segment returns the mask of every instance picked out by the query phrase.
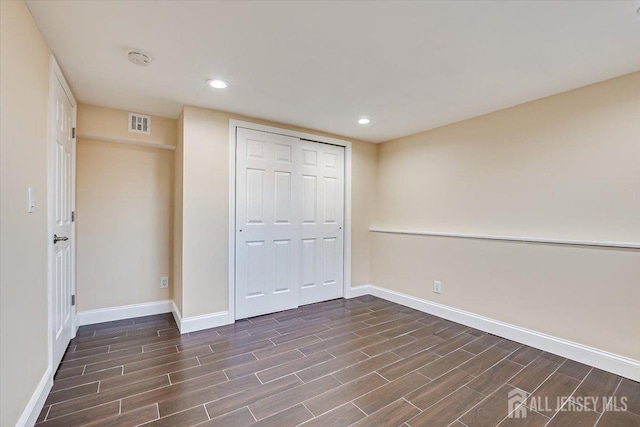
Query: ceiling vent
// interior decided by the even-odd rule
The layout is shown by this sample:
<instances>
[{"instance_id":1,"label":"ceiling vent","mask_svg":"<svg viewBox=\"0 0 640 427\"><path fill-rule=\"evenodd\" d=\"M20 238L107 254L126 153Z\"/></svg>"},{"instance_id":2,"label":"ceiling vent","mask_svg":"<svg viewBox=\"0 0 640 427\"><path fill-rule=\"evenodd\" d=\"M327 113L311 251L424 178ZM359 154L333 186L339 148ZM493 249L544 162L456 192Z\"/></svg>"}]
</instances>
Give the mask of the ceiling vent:
<instances>
[{"instance_id":1,"label":"ceiling vent","mask_svg":"<svg viewBox=\"0 0 640 427\"><path fill-rule=\"evenodd\" d=\"M129 132L136 133L145 134L149 135L150 131L151 117L146 115L143 115L135 113L129 113L129 124L128 128Z\"/></svg>"},{"instance_id":2,"label":"ceiling vent","mask_svg":"<svg viewBox=\"0 0 640 427\"><path fill-rule=\"evenodd\" d=\"M139 50L128 50L127 56L129 61L135 64L143 67L147 67L151 63L152 59L151 55Z\"/></svg>"}]
</instances>

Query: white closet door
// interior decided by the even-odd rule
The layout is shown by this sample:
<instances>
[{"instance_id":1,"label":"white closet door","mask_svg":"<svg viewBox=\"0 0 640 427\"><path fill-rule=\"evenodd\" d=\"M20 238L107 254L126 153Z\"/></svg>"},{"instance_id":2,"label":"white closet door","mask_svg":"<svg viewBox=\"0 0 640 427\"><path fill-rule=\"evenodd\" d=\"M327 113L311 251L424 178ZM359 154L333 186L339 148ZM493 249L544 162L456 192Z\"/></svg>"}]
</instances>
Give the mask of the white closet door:
<instances>
[{"instance_id":1,"label":"white closet door","mask_svg":"<svg viewBox=\"0 0 640 427\"><path fill-rule=\"evenodd\" d=\"M297 307L299 299L300 247L300 183L299 139L281 135L238 128L237 135L236 228L236 318L240 319L280 311Z\"/></svg>"},{"instance_id":2,"label":"white closet door","mask_svg":"<svg viewBox=\"0 0 640 427\"><path fill-rule=\"evenodd\" d=\"M301 276L300 305L307 304L343 297L343 271L344 267L343 240L344 204L344 147L301 140L302 209L301 268Z\"/></svg>"}]
</instances>

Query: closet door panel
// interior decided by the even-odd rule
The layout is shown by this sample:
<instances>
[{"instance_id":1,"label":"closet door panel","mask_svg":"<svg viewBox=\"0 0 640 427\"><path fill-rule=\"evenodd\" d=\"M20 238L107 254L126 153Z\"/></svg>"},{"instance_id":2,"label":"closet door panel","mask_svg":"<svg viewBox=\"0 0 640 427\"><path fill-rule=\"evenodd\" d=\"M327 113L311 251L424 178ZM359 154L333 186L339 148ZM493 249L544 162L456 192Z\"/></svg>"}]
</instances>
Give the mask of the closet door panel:
<instances>
[{"instance_id":1,"label":"closet door panel","mask_svg":"<svg viewBox=\"0 0 640 427\"><path fill-rule=\"evenodd\" d=\"M302 186L303 212L302 235L303 249L306 242L314 242L312 251L303 252L304 261L303 268L304 283L300 291L300 304L303 305L343 297L344 250L343 237L344 213L344 148L310 141L301 141L302 157L301 173L303 182ZM313 264L308 258L312 256L315 258ZM313 273L313 283L309 280ZM308 266L313 265L313 270Z\"/></svg>"},{"instance_id":2,"label":"closet door panel","mask_svg":"<svg viewBox=\"0 0 640 427\"><path fill-rule=\"evenodd\" d=\"M235 288L236 319L240 319L295 308L299 303L301 252L301 207L299 139L286 136L246 129L237 128L236 179L236 231Z\"/></svg>"}]
</instances>

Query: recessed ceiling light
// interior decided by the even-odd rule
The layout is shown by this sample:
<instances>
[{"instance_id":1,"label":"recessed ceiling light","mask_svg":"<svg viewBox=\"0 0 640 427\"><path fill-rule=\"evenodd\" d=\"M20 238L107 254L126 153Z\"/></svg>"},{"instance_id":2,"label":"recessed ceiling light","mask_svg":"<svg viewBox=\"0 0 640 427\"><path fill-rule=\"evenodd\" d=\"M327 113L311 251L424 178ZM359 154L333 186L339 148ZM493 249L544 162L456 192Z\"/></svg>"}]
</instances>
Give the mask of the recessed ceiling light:
<instances>
[{"instance_id":1,"label":"recessed ceiling light","mask_svg":"<svg viewBox=\"0 0 640 427\"><path fill-rule=\"evenodd\" d=\"M206 82L212 87L218 89L223 89L227 87L228 85L225 81L217 79L211 79Z\"/></svg>"},{"instance_id":2,"label":"recessed ceiling light","mask_svg":"<svg viewBox=\"0 0 640 427\"><path fill-rule=\"evenodd\" d=\"M359 124L364 125L368 124L372 121L370 119L366 118L360 118L358 121Z\"/></svg>"}]
</instances>

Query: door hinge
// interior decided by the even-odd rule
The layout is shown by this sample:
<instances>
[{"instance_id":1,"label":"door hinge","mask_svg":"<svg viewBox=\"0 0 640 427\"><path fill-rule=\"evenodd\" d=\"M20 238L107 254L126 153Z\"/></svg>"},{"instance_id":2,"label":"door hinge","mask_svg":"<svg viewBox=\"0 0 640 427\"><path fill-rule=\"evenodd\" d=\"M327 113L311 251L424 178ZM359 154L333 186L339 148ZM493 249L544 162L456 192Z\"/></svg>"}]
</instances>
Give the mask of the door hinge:
<instances>
[{"instance_id":1,"label":"door hinge","mask_svg":"<svg viewBox=\"0 0 640 427\"><path fill-rule=\"evenodd\" d=\"M75 306L75 301L76 297L77 296L73 295L71 297L71 305L74 306Z\"/></svg>"},{"instance_id":2,"label":"door hinge","mask_svg":"<svg viewBox=\"0 0 640 427\"><path fill-rule=\"evenodd\" d=\"M72 211L71 214L71 222L75 222L75 211Z\"/></svg>"},{"instance_id":3,"label":"door hinge","mask_svg":"<svg viewBox=\"0 0 640 427\"><path fill-rule=\"evenodd\" d=\"M76 138L76 129L74 126L72 129L72 138Z\"/></svg>"}]
</instances>

